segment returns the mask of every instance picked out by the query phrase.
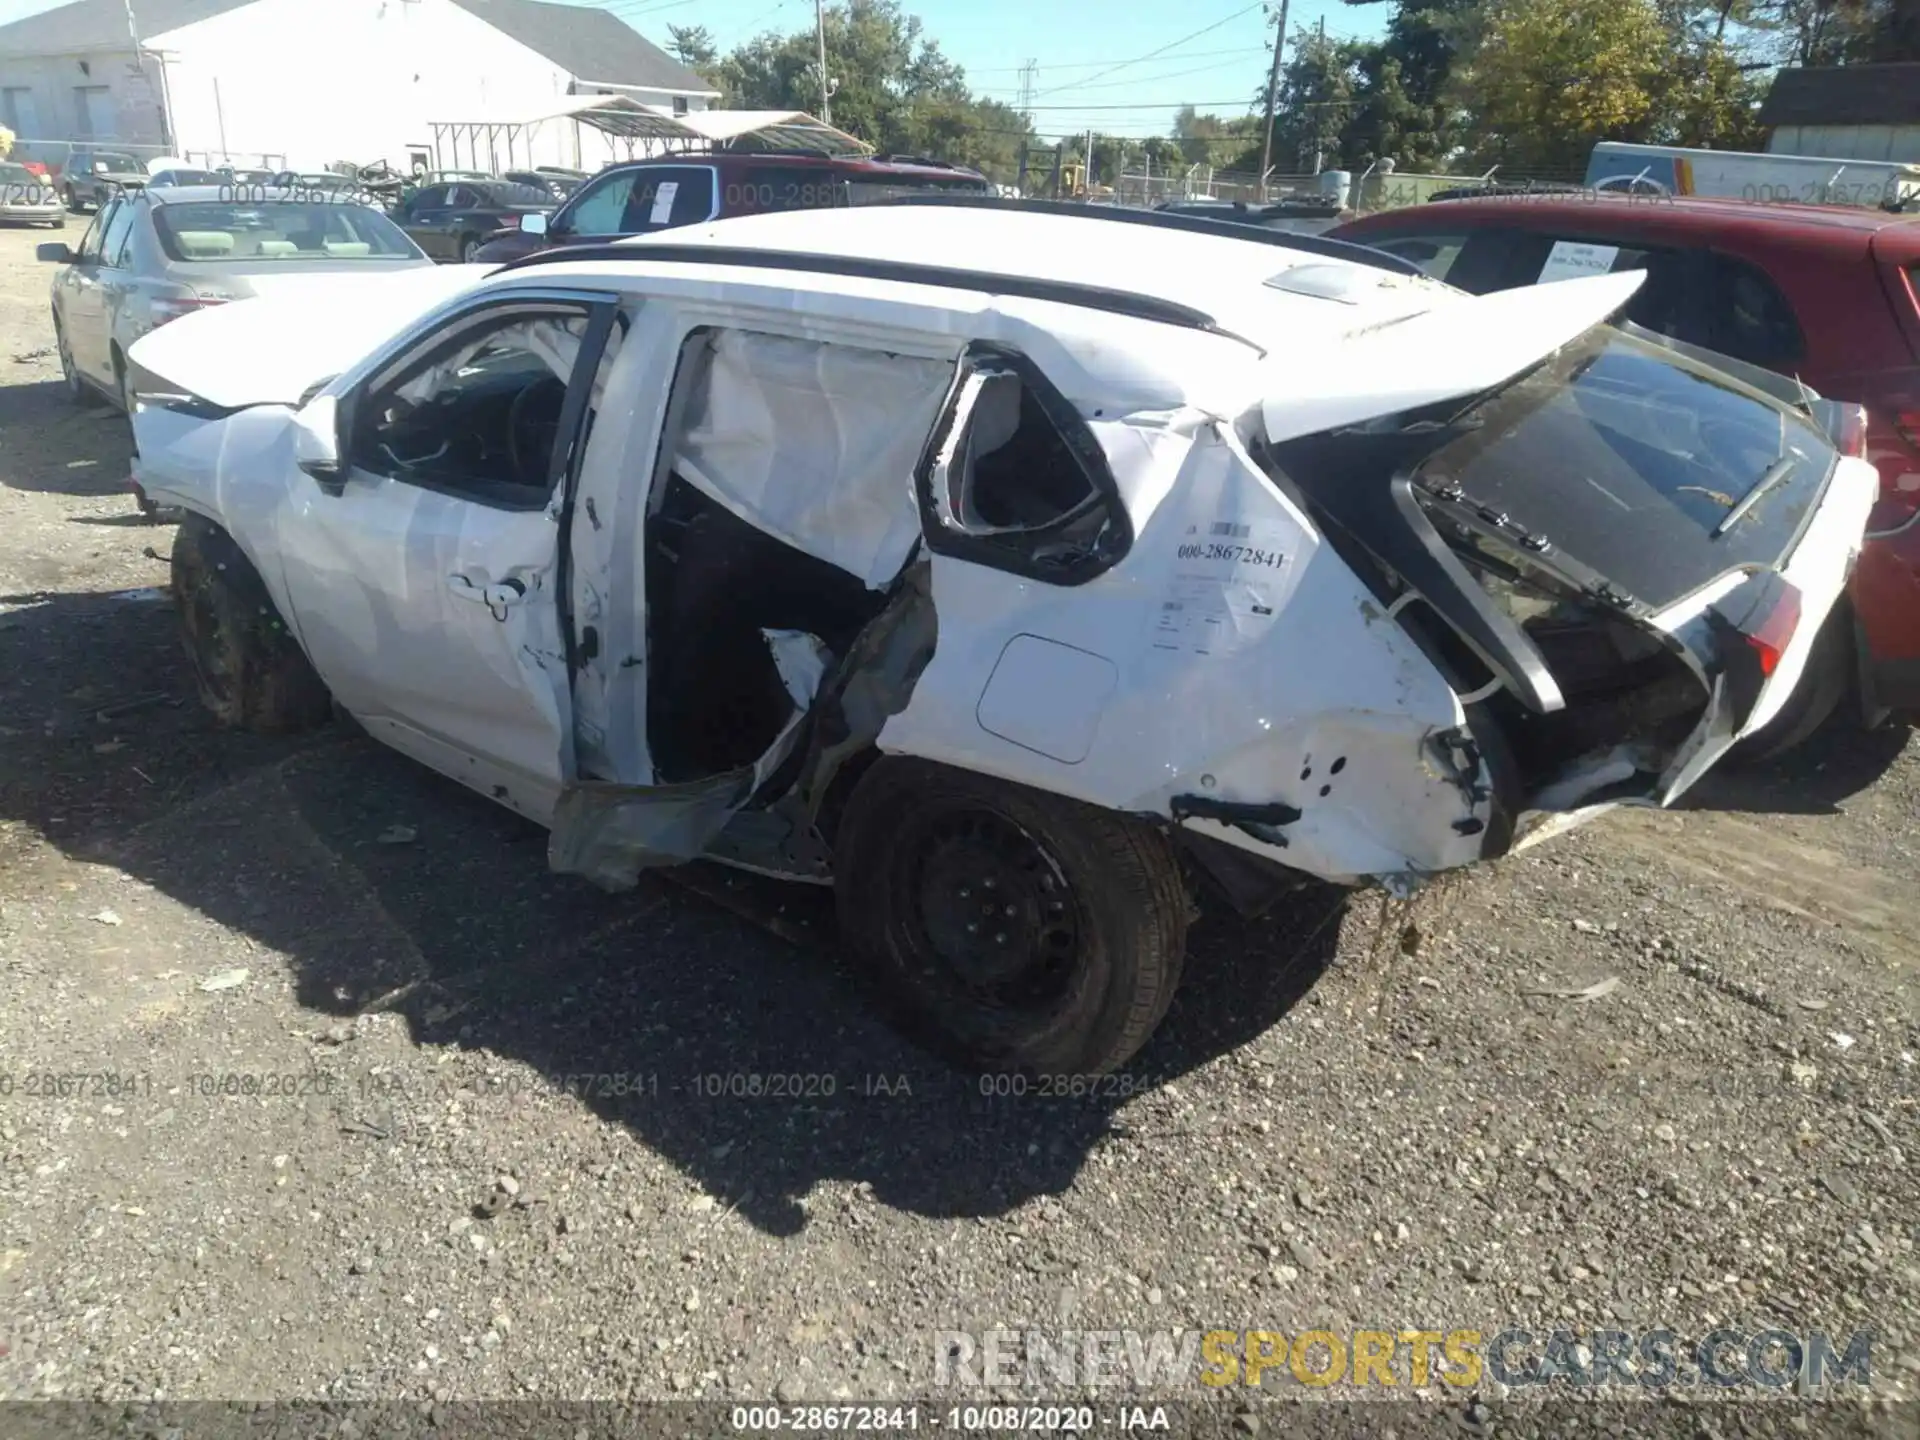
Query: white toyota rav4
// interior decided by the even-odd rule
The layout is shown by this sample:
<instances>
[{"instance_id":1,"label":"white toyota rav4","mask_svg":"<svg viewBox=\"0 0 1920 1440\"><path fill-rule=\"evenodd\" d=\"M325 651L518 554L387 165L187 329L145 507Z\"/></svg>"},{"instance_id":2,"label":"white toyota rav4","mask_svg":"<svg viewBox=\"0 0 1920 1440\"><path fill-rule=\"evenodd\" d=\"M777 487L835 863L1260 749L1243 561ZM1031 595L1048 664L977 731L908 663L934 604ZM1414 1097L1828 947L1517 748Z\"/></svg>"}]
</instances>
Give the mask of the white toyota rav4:
<instances>
[{"instance_id":1,"label":"white toyota rav4","mask_svg":"<svg viewBox=\"0 0 1920 1440\"><path fill-rule=\"evenodd\" d=\"M516 263L344 281L324 302L253 300L182 318L133 349L138 480L157 501L186 509L173 563L187 643L207 701L228 723L286 729L345 710L377 738L549 827L551 864L617 888L645 869L702 857L836 889L845 941L928 1038L970 1064L1060 1074L1108 1071L1145 1042L1176 988L1194 887L1211 881L1251 908L1305 876L1402 892L1612 803L1666 804L1779 712L1848 576L1876 490L1873 468L1850 453L1857 412L1612 324L1641 277L1603 276L1472 298L1362 248L1181 217L975 199L750 217Z\"/></svg>"}]
</instances>

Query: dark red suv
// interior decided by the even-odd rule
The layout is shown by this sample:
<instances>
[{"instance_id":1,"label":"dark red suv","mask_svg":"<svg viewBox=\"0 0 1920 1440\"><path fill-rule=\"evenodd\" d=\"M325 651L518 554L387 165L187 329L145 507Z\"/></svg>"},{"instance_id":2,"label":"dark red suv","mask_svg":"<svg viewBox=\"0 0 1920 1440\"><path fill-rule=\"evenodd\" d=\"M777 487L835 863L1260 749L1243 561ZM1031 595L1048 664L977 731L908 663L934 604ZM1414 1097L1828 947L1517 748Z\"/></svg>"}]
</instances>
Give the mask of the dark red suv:
<instances>
[{"instance_id":1,"label":"dark red suv","mask_svg":"<svg viewBox=\"0 0 1920 1440\"><path fill-rule=\"evenodd\" d=\"M1827 398L1860 402L1869 412L1864 451L1881 471L1881 493L1851 590L1859 634L1857 675L1866 712L1920 709L1920 217L1861 208L1766 204L1697 198L1644 198L1583 192L1569 195L1517 195L1441 201L1365 216L1328 233L1399 254L1459 288L1478 294L1586 273L1644 268L1649 274L1624 318L1663 335L1799 379ZM1836 695L1848 676L1837 665L1800 687L1809 700L1824 685Z\"/></svg>"},{"instance_id":2,"label":"dark red suv","mask_svg":"<svg viewBox=\"0 0 1920 1440\"><path fill-rule=\"evenodd\" d=\"M992 194L995 187L979 172L918 157L836 157L818 153L727 151L637 161L611 166L583 184L557 212L532 221L532 229L498 231L473 257L478 262L509 261L548 247L604 242L712 219L772 212L857 205L925 191Z\"/></svg>"}]
</instances>

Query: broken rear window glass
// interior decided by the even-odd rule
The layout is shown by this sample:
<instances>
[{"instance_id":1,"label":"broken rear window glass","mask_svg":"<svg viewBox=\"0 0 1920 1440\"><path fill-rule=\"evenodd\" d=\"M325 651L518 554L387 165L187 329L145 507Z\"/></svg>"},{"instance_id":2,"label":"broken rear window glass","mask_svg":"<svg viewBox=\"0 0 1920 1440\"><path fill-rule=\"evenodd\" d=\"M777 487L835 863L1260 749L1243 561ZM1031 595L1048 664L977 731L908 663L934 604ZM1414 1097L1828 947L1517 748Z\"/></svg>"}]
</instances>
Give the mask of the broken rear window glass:
<instances>
[{"instance_id":1,"label":"broken rear window glass","mask_svg":"<svg viewBox=\"0 0 1920 1440\"><path fill-rule=\"evenodd\" d=\"M1419 470L1420 484L1431 491L1457 486L1466 500L1549 542L1629 594L1655 607L1671 603L1737 566L1775 564L1792 544L1835 463L1833 447L1804 416L1789 412L1721 373L1602 325L1465 417L1466 433L1440 446ZM1735 508L1758 486L1759 498L1738 516Z\"/></svg>"},{"instance_id":2,"label":"broken rear window glass","mask_svg":"<svg viewBox=\"0 0 1920 1440\"><path fill-rule=\"evenodd\" d=\"M1119 504L1103 454L1084 422L1029 361L1012 353L980 348L970 356L942 432L923 474L923 504L928 513L930 544L939 549L1057 583L1079 583L1117 560L1131 538L1124 507Z\"/></svg>"}]
</instances>

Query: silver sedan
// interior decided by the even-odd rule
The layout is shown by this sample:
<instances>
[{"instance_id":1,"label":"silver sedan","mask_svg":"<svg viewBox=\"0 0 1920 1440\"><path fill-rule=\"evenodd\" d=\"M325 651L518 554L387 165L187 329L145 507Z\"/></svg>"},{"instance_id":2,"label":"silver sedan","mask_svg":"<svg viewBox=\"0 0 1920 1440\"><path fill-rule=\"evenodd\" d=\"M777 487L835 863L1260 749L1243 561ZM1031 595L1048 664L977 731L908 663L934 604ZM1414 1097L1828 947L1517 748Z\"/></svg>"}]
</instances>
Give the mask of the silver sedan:
<instances>
[{"instance_id":1,"label":"silver sedan","mask_svg":"<svg viewBox=\"0 0 1920 1440\"><path fill-rule=\"evenodd\" d=\"M383 214L338 192L239 185L120 190L98 212L76 251L60 241L38 246L38 259L59 264L51 290L58 352L69 393L77 401L92 389L131 411L126 354L136 339L186 313L254 296L328 283L311 277L429 267L435 263Z\"/></svg>"},{"instance_id":2,"label":"silver sedan","mask_svg":"<svg viewBox=\"0 0 1920 1440\"><path fill-rule=\"evenodd\" d=\"M65 226L66 211L56 188L21 164L0 161L0 222L42 224L57 228Z\"/></svg>"}]
</instances>

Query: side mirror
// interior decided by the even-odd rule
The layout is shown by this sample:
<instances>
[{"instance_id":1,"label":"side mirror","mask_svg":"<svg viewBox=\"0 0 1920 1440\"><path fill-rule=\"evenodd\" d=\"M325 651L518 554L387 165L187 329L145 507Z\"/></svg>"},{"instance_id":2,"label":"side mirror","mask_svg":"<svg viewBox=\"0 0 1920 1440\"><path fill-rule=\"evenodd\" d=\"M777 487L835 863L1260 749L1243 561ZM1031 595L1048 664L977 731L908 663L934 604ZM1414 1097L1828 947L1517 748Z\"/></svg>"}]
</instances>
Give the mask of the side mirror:
<instances>
[{"instance_id":1,"label":"side mirror","mask_svg":"<svg viewBox=\"0 0 1920 1440\"><path fill-rule=\"evenodd\" d=\"M323 492L336 496L344 492L346 475L339 440L339 410L336 396L321 395L314 398L299 410L294 417L295 435L294 439L295 457L298 467L317 481Z\"/></svg>"},{"instance_id":2,"label":"side mirror","mask_svg":"<svg viewBox=\"0 0 1920 1440\"><path fill-rule=\"evenodd\" d=\"M549 230L549 217L545 214L533 212L524 214L520 218L519 227L522 233L534 236L545 236Z\"/></svg>"},{"instance_id":3,"label":"side mirror","mask_svg":"<svg viewBox=\"0 0 1920 1440\"><path fill-rule=\"evenodd\" d=\"M74 257L71 248L64 242L47 242L36 245L36 259L41 262L56 263L73 263Z\"/></svg>"}]
</instances>

